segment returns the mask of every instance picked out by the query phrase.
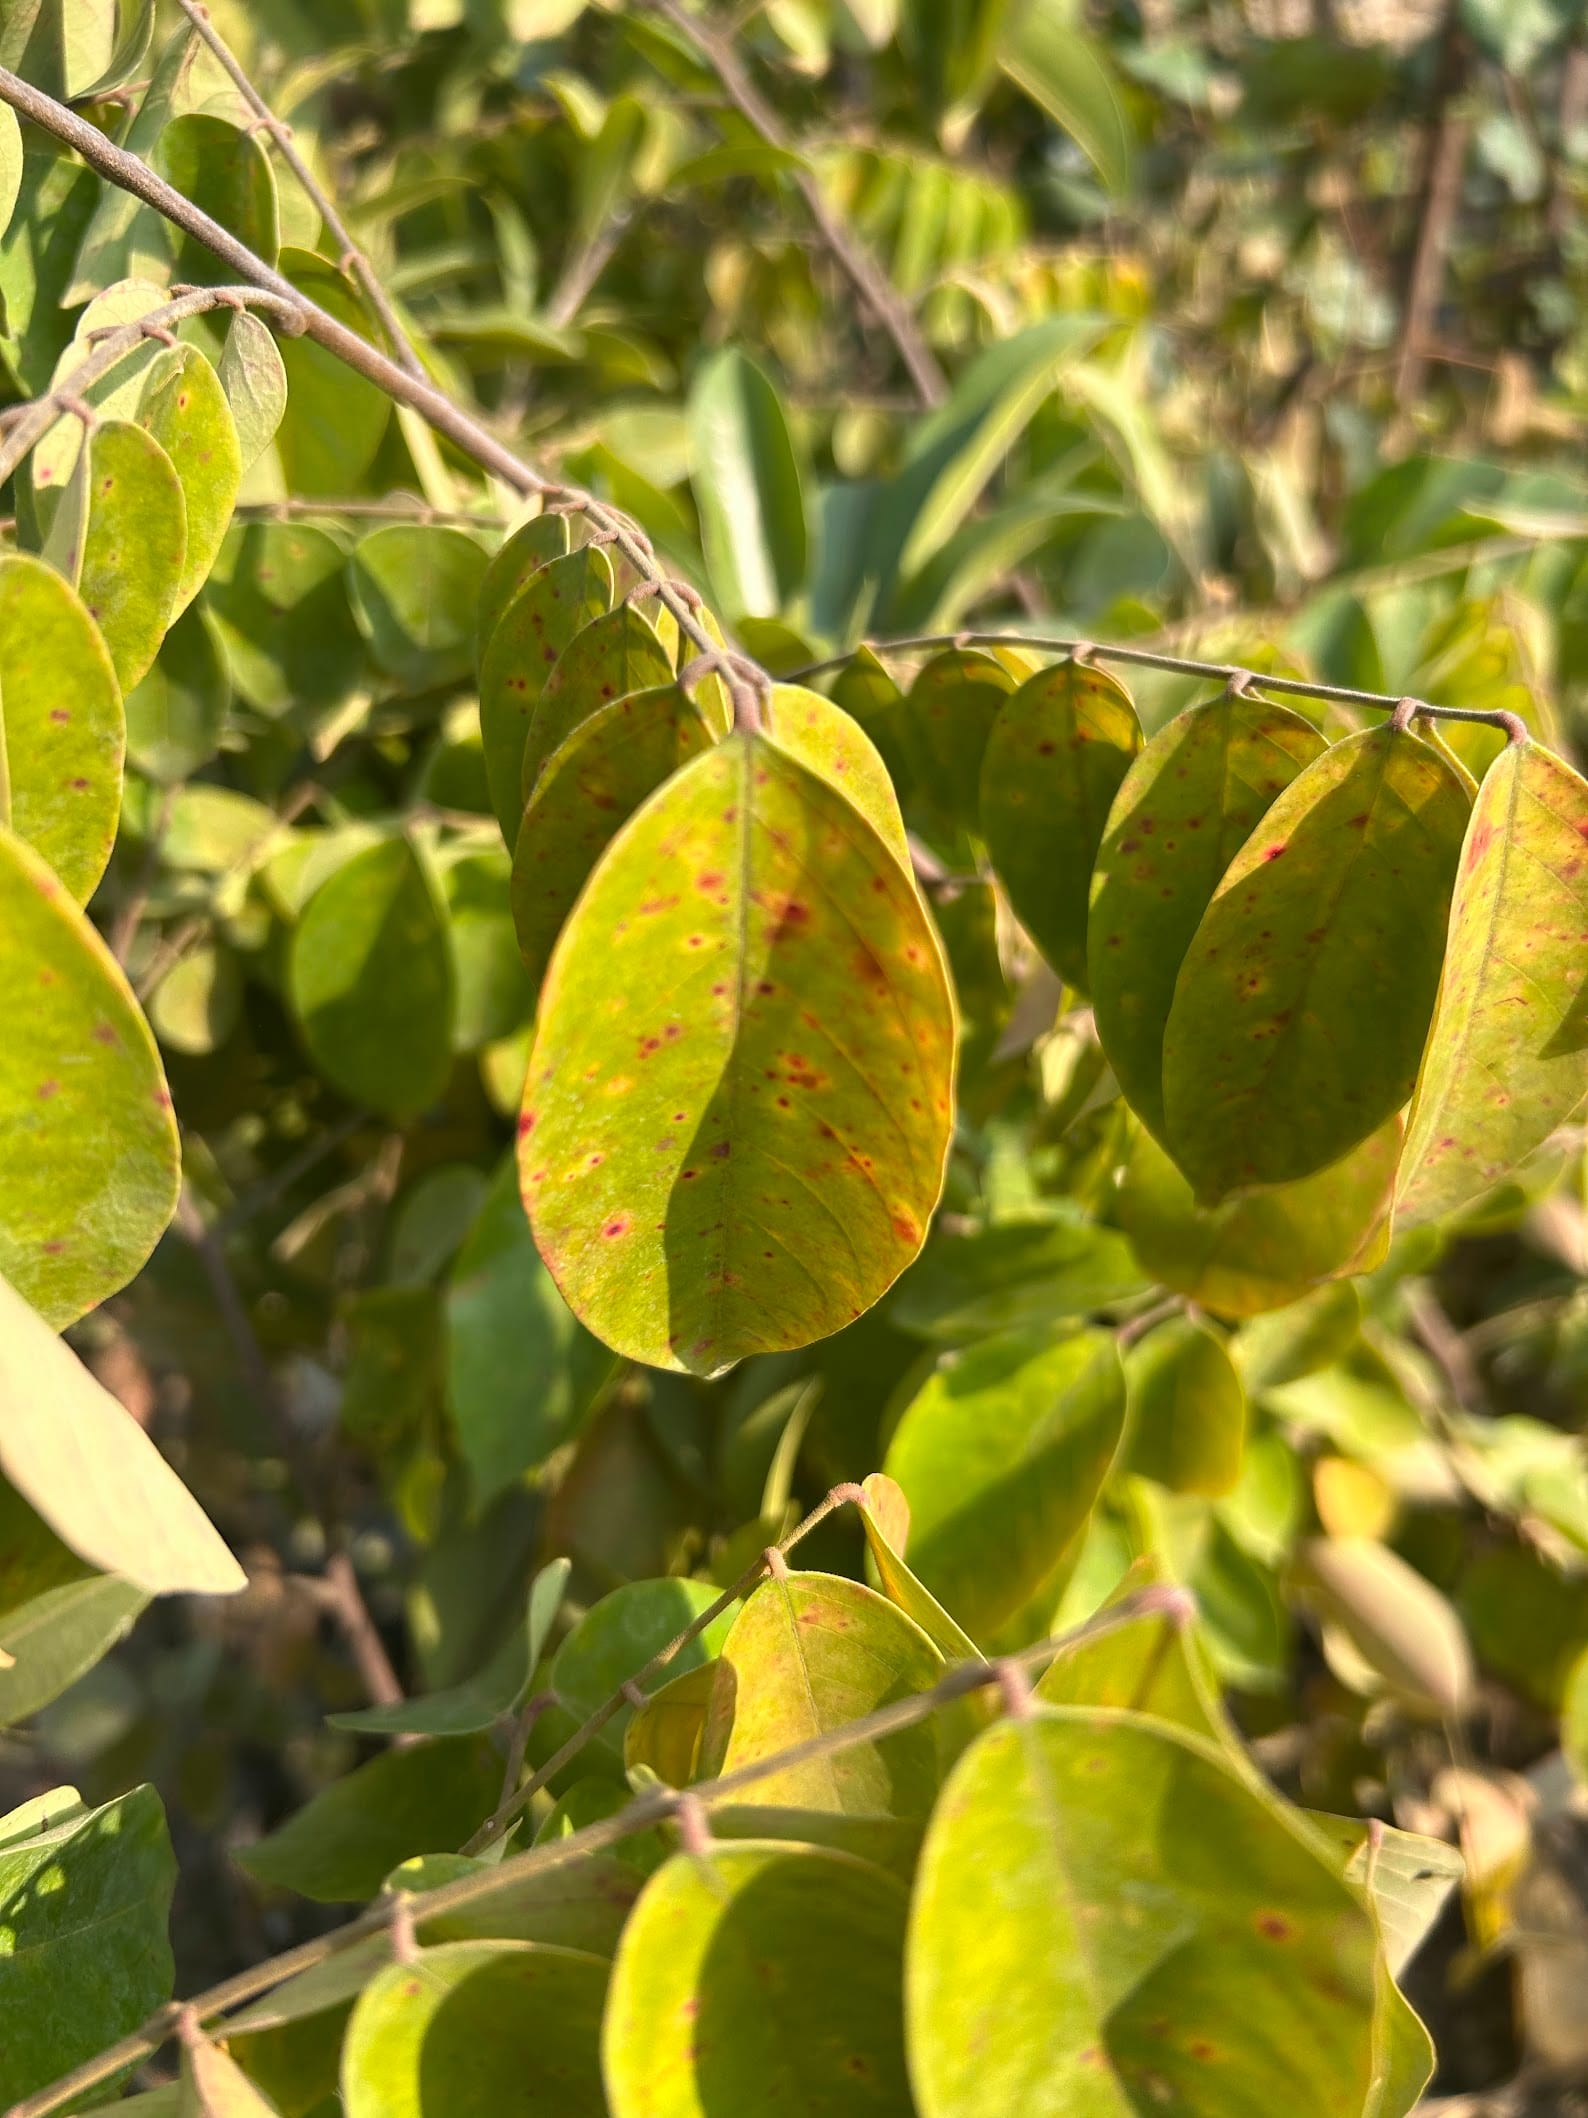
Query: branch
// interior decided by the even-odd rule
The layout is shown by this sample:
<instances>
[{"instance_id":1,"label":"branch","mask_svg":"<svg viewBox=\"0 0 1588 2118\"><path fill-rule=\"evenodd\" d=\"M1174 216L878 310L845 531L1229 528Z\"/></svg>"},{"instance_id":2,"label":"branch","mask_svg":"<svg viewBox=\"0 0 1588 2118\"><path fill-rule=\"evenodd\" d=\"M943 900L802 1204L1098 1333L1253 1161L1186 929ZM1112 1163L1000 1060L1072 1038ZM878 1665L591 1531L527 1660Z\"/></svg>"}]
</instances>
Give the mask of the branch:
<instances>
[{"instance_id":1,"label":"branch","mask_svg":"<svg viewBox=\"0 0 1588 2118\"><path fill-rule=\"evenodd\" d=\"M156 210L263 293L273 296L289 331L295 327L396 401L417 411L441 435L520 494L540 496L548 505L587 516L599 540L614 544L642 580L650 583L686 638L704 655L717 648L697 616L697 599L662 570L647 535L630 517L579 488L550 481L492 434L486 426L422 376L413 375L300 292L283 275L139 159L118 146L60 102L0 66L0 101L77 152L98 174Z\"/></svg>"},{"instance_id":2,"label":"branch","mask_svg":"<svg viewBox=\"0 0 1588 2118\"><path fill-rule=\"evenodd\" d=\"M355 243L336 206L296 146L291 127L275 116L239 61L209 20L209 9L198 0L176 0L196 32L232 80L308 196L341 251L340 265L354 275L387 335L395 359L412 376L423 378L425 371L388 294L363 251Z\"/></svg>"},{"instance_id":3,"label":"branch","mask_svg":"<svg viewBox=\"0 0 1588 2118\"><path fill-rule=\"evenodd\" d=\"M946 378L921 333L909 305L890 282L880 265L832 208L817 178L800 163L793 176L825 245L863 299L889 333L925 408L940 405L947 394ZM678 0L643 0L692 44L715 74L729 100L764 143L799 160L773 111L754 85L730 41L684 9Z\"/></svg>"},{"instance_id":4,"label":"branch","mask_svg":"<svg viewBox=\"0 0 1588 2118\"><path fill-rule=\"evenodd\" d=\"M989 1687L1018 1702L1021 1696L1019 1679L1079 1642L1108 1634L1145 1617L1160 1616L1168 1626L1185 1626L1195 1614L1189 1593L1177 1586L1154 1585L1118 1602L1066 1634L1047 1638L1006 1658L957 1664L932 1689L901 1698L863 1717L684 1792L666 1787L635 1798L616 1814L415 1897L405 1893L382 1900L344 1926L223 1981L187 2003L172 2002L155 2013L140 2029L44 2089L14 2104L6 2118L44 2118L156 2051L186 2020L201 2021L222 2015L401 1921L404 1907L417 1925L517 1886L527 1876L561 1868L677 1817L680 1807L727 1801L770 1776L882 1739L924 1721L944 1707Z\"/></svg>"},{"instance_id":5,"label":"branch","mask_svg":"<svg viewBox=\"0 0 1588 2118\"><path fill-rule=\"evenodd\" d=\"M1468 66L1468 46L1459 4L1451 0L1443 33L1419 205L1417 238L1409 274L1398 349L1395 388L1401 416L1409 419L1426 372L1432 325L1444 287L1449 247L1461 201L1462 177L1471 127L1468 116L1459 104Z\"/></svg>"},{"instance_id":6,"label":"branch","mask_svg":"<svg viewBox=\"0 0 1588 2118\"><path fill-rule=\"evenodd\" d=\"M1478 709L1441 706L1420 699L1380 694L1309 679L1280 676L1229 663L1195 660L1137 646L1040 635L1027 632L963 631L951 634L909 636L861 643L877 654L1005 645L1068 655L1077 661L1116 662L1204 679L1242 690L1249 688L1291 696L1321 699L1393 715L1395 727L1405 729L1415 717L1478 723L1501 729L1512 744L1529 741L1529 731L1520 716L1502 709ZM798 683L848 665L860 647L792 672L784 681Z\"/></svg>"}]
</instances>

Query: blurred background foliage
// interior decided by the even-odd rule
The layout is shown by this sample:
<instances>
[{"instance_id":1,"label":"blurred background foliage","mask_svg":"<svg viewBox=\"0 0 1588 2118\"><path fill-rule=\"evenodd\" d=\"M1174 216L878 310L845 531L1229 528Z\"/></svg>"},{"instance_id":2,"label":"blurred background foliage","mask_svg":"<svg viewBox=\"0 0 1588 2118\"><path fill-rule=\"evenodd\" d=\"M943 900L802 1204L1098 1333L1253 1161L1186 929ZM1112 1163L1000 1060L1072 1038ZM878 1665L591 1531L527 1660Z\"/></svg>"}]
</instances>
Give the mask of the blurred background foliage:
<instances>
[{"instance_id":1,"label":"blurred background foliage","mask_svg":"<svg viewBox=\"0 0 1588 2118\"><path fill-rule=\"evenodd\" d=\"M213 16L338 199L434 371L534 456L629 510L748 648L785 673L877 638L972 627L1078 633L1522 714L1580 761L1588 724L1588 62L1580 0L765 0L712 18L753 86L754 121L668 8L561 0L218 0ZM174 1926L180 1990L286 1944L322 1915L243 1879L228 1859L368 1752L326 1716L473 1677L516 1623L532 1569L567 1554L574 1611L625 1581L674 1572L726 1582L833 1482L875 1470L940 1354L1004 1326L1147 1302L1175 1264L1137 1256L1147 1180L1119 1189L1126 1120L1089 1028L974 874L936 895L966 1018L959 1133L944 1212L927 1254L877 1313L805 1355L753 1361L714 1386L618 1367L569 1317L535 1256L506 1159L531 1017L472 705L474 595L512 504L366 386L289 340L287 423L253 469L217 572L129 702L129 786L117 854L96 905L153 1013L184 1134L188 1200L145 1274L73 1334L98 1374L155 1435L250 1569L249 1591L229 1603L161 1602L75 1684L129 1609L87 1615L39 1716L0 1747L0 1811L66 1778L95 1799L147 1776L166 1798L182 1872ZM1401 1238L1370 1273L1240 1323L1226 1343L1252 1411L1239 1476L1150 1462L1116 1473L1063 1597L1066 1620L1085 1615L1144 1552L1195 1587L1214 1658L1265 1767L1299 1800L1461 1839L1470 1877L1409 1980L1442 2051L1436 2090L1487 2112L1562 2111L1588 2077L1588 1850L1576 1777L1588 1769L1588 1211L1580 1133L1459 1228ZM394 818L433 849L443 882L364 967L364 1036L393 1108L349 1091L361 1061L315 1066L292 1019L291 983L347 876L396 903ZM0 252L9 394L36 395L73 335L94 181L31 141L25 199ZM252 134L224 203L303 285L359 314L313 206ZM207 115L240 115L201 61L172 85L144 146L179 171ZM811 201L863 241L926 355L924 384L826 240ZM1131 682L1149 729L1199 694L1189 680L1146 672ZM859 1571L858 1531L838 1516L803 1548L805 1563ZM890 680L867 662L837 681L857 711ZM1366 1574L1316 1561L1320 1537L1363 1557ZM347 1623L351 1566L379 1632Z\"/></svg>"}]
</instances>

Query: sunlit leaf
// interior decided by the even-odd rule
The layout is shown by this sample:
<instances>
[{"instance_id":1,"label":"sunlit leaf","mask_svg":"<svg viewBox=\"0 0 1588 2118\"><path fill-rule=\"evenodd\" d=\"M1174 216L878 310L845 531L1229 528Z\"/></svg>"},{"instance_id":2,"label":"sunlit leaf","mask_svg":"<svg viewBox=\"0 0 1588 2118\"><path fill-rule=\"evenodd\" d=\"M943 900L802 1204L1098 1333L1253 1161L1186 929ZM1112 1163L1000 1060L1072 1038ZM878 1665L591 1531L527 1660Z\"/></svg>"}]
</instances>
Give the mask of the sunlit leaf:
<instances>
[{"instance_id":1,"label":"sunlit leaf","mask_svg":"<svg viewBox=\"0 0 1588 2118\"><path fill-rule=\"evenodd\" d=\"M250 470L275 437L286 411L287 375L273 336L257 316L244 309L232 316L218 362L218 373L238 438L242 471Z\"/></svg>"},{"instance_id":2,"label":"sunlit leaf","mask_svg":"<svg viewBox=\"0 0 1588 2118\"><path fill-rule=\"evenodd\" d=\"M1010 13L999 40L998 59L1003 71L1066 132L1087 155L1108 191L1122 193L1131 187L1134 142L1106 49L1077 24L1075 14L1062 0L1020 0Z\"/></svg>"},{"instance_id":3,"label":"sunlit leaf","mask_svg":"<svg viewBox=\"0 0 1588 2118\"><path fill-rule=\"evenodd\" d=\"M185 501L177 471L161 445L140 427L111 418L93 428L56 512L44 553L75 588L104 638L122 692L130 690L150 667L177 608L186 565L187 539Z\"/></svg>"},{"instance_id":4,"label":"sunlit leaf","mask_svg":"<svg viewBox=\"0 0 1588 2118\"><path fill-rule=\"evenodd\" d=\"M1176 1491L1216 1495L1229 1492L1239 1477L1246 1432L1246 1406L1240 1378L1219 1335L1190 1319L1174 1319L1154 1330L1126 1356L1128 1430L1123 1467Z\"/></svg>"},{"instance_id":5,"label":"sunlit leaf","mask_svg":"<svg viewBox=\"0 0 1588 2118\"><path fill-rule=\"evenodd\" d=\"M6 1025L0 1057L0 1270L53 1327L62 1328L124 1285L142 1265L175 1210L180 1154L171 1103L150 1030L110 952L48 868L21 841L0 829L0 1018Z\"/></svg>"},{"instance_id":6,"label":"sunlit leaf","mask_svg":"<svg viewBox=\"0 0 1588 2118\"><path fill-rule=\"evenodd\" d=\"M710 1583L674 1578L626 1583L594 1604L560 1646L551 1668L551 1685L564 1705L581 1720L596 1712L661 1649L669 1645L717 1601L719 1593ZM719 1652L735 1620L730 1606L666 1663L669 1678L679 1676L705 1663ZM632 1709L626 1706L607 1724L603 1740L620 1748Z\"/></svg>"},{"instance_id":7,"label":"sunlit leaf","mask_svg":"<svg viewBox=\"0 0 1588 2118\"><path fill-rule=\"evenodd\" d=\"M578 729L616 701L672 682L673 663L653 625L632 603L626 602L584 624L558 656L537 706L531 739L526 739L521 770L521 791L527 803L548 760Z\"/></svg>"},{"instance_id":8,"label":"sunlit leaf","mask_svg":"<svg viewBox=\"0 0 1588 2118\"><path fill-rule=\"evenodd\" d=\"M910 1516L909 1504L897 1482L883 1473L872 1473L863 1481L860 1511L870 1564L884 1594L924 1632L948 1661L977 1660L979 1652L974 1641L923 1585L904 1559Z\"/></svg>"},{"instance_id":9,"label":"sunlit leaf","mask_svg":"<svg viewBox=\"0 0 1588 2118\"><path fill-rule=\"evenodd\" d=\"M1452 1718L1462 1713L1470 1698L1475 1680L1471 1651L1458 1616L1439 1591L1395 1552L1369 1538L1313 1539L1301 1555L1305 1588L1324 1620L1342 1631L1354 1650L1390 1692L1423 1710Z\"/></svg>"},{"instance_id":10,"label":"sunlit leaf","mask_svg":"<svg viewBox=\"0 0 1588 2118\"><path fill-rule=\"evenodd\" d=\"M572 1308L613 1347L652 1364L714 1374L752 1351L803 1344L839 1328L875 1301L919 1248L939 1190L951 1112L953 1013L939 948L908 874L849 803L767 741L741 734L694 761L639 812L606 850L559 942L546 982L521 1119L520 1169L537 1243Z\"/></svg>"},{"instance_id":11,"label":"sunlit leaf","mask_svg":"<svg viewBox=\"0 0 1588 2118\"><path fill-rule=\"evenodd\" d=\"M212 365L191 346L170 349L151 369L140 403L138 422L165 451L181 483L185 506L186 537L185 558L174 607L176 613L184 609L208 578L230 523L242 475L241 447L222 383Z\"/></svg>"},{"instance_id":12,"label":"sunlit leaf","mask_svg":"<svg viewBox=\"0 0 1588 2118\"><path fill-rule=\"evenodd\" d=\"M584 546L536 567L483 638L480 668L480 719L492 803L510 851L515 843L522 811L523 762L526 744L538 744L537 727L539 703L555 663L577 634L611 607L614 585L611 564L601 546Z\"/></svg>"},{"instance_id":13,"label":"sunlit leaf","mask_svg":"<svg viewBox=\"0 0 1588 2118\"><path fill-rule=\"evenodd\" d=\"M807 535L799 468L787 421L774 385L753 360L735 346L717 352L698 375L688 401L695 479L707 564L726 616L775 616L792 602L805 576Z\"/></svg>"},{"instance_id":14,"label":"sunlit leaf","mask_svg":"<svg viewBox=\"0 0 1588 2118\"><path fill-rule=\"evenodd\" d=\"M1237 1188L1299 1180L1340 1160L1399 1110L1412 1092L1438 989L1445 920L1466 824L1468 800L1453 770L1414 735L1384 728L1346 739L1304 770L1276 802L1223 877L1181 966L1164 1038L1165 1142L1204 1202L1214 1204Z\"/></svg>"}]
</instances>

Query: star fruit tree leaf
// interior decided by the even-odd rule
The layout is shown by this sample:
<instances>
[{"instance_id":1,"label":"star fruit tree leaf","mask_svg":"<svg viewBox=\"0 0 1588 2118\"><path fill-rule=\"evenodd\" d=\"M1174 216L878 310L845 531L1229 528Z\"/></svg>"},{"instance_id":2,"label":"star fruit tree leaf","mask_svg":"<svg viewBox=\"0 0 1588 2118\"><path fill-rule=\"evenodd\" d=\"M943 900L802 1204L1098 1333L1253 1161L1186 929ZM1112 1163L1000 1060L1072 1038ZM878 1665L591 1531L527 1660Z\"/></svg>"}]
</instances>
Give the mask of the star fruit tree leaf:
<instances>
[{"instance_id":1,"label":"star fruit tree leaf","mask_svg":"<svg viewBox=\"0 0 1588 2118\"><path fill-rule=\"evenodd\" d=\"M918 1252L941 1187L952 1126L955 1021L941 948L908 872L849 801L762 736L744 731L691 762L634 815L604 852L560 938L546 978L520 1122L520 1172L540 1252L574 1311L615 1350L653 1365L713 1375L754 1352L797 1347L836 1331L872 1305Z\"/></svg>"}]
</instances>

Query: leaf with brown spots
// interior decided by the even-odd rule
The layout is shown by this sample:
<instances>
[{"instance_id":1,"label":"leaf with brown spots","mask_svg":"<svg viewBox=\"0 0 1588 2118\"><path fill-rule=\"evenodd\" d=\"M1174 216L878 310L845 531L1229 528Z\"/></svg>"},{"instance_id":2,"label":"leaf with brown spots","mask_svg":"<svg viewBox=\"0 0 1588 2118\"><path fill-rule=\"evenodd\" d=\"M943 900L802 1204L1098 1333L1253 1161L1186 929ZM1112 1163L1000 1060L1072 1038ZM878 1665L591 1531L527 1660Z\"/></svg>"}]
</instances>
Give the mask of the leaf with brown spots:
<instances>
[{"instance_id":1,"label":"leaf with brown spots","mask_svg":"<svg viewBox=\"0 0 1588 2118\"><path fill-rule=\"evenodd\" d=\"M1087 981L1088 898L1094 864L1111 805L1143 741L1140 726L1127 690L1108 672L1071 660L1029 678L999 709L982 763L980 795L981 832L1014 911L1052 967L1071 984L1085 991Z\"/></svg>"},{"instance_id":2,"label":"leaf with brown spots","mask_svg":"<svg viewBox=\"0 0 1588 2118\"><path fill-rule=\"evenodd\" d=\"M1180 715L1154 736L1130 767L1111 808L1092 877L1088 940L1089 981L1098 1035L1127 1101L1154 1131L1162 1135L1163 1034L1184 954L1223 873L1266 809L1302 767L1323 752L1324 740L1302 716L1257 697L1225 697Z\"/></svg>"},{"instance_id":3,"label":"leaf with brown spots","mask_svg":"<svg viewBox=\"0 0 1588 2118\"><path fill-rule=\"evenodd\" d=\"M521 1118L520 1175L540 1252L575 1312L615 1350L656 1365L712 1375L754 1352L797 1347L835 1331L870 1307L918 1252L941 1186L952 1125L955 1022L941 950L909 874L855 807L769 740L740 733L693 761L633 816L607 848L563 931L547 974Z\"/></svg>"},{"instance_id":4,"label":"leaf with brown spots","mask_svg":"<svg viewBox=\"0 0 1588 2118\"><path fill-rule=\"evenodd\" d=\"M44 555L76 589L103 636L124 696L150 668L175 612L187 562L186 502L176 469L160 444L140 427L121 420L105 420L95 427L56 509Z\"/></svg>"},{"instance_id":5,"label":"leaf with brown spots","mask_svg":"<svg viewBox=\"0 0 1588 2118\"><path fill-rule=\"evenodd\" d=\"M670 684L674 673L673 662L647 618L626 602L590 622L567 643L551 672L535 713L532 737L525 744L520 776L523 799L528 803L543 768L570 736L612 704L634 694ZM728 722L720 721L714 732L726 735Z\"/></svg>"},{"instance_id":6,"label":"leaf with brown spots","mask_svg":"<svg viewBox=\"0 0 1588 2118\"><path fill-rule=\"evenodd\" d=\"M902 1958L909 1899L905 1885L869 1862L830 1847L753 1841L712 1844L704 1854L677 1853L655 1872L632 1913L615 1961L603 2027L602 2061L611 2118L724 2118L776 2113L778 2118L904 2118L912 2111L903 2039Z\"/></svg>"},{"instance_id":7,"label":"leaf with brown spots","mask_svg":"<svg viewBox=\"0 0 1588 2118\"><path fill-rule=\"evenodd\" d=\"M1298 1181L1339 1161L1401 1108L1412 1093L1438 989L1448 909L1468 814L1466 791L1448 763L1413 734L1384 727L1346 739L1307 767L1274 804L1225 874L1182 964L1164 1037L1164 1141L1203 1204L1215 1204L1236 1190Z\"/></svg>"},{"instance_id":8,"label":"leaf with brown spots","mask_svg":"<svg viewBox=\"0 0 1588 2118\"><path fill-rule=\"evenodd\" d=\"M860 724L844 709L816 693L794 684L774 685L766 709L766 731L781 748L845 796L909 870L910 852L899 804L885 762Z\"/></svg>"},{"instance_id":9,"label":"leaf with brown spots","mask_svg":"<svg viewBox=\"0 0 1588 2118\"><path fill-rule=\"evenodd\" d=\"M921 669L910 688L900 728L902 745L928 801L945 821L976 831L979 823L979 789L983 759L996 718L1017 681L998 659L980 648L954 648L935 655Z\"/></svg>"},{"instance_id":10,"label":"leaf with brown spots","mask_svg":"<svg viewBox=\"0 0 1588 2118\"><path fill-rule=\"evenodd\" d=\"M1384 1229L1403 1131L1398 1114L1338 1163L1293 1184L1251 1191L1210 1210L1199 1207L1185 1178L1159 1144L1142 1128L1132 1146L1119 1193L1118 1216L1143 1267L1164 1285L1223 1317L1248 1317L1287 1307L1315 1286L1359 1266L1376 1232Z\"/></svg>"},{"instance_id":11,"label":"leaf with brown spots","mask_svg":"<svg viewBox=\"0 0 1588 2118\"><path fill-rule=\"evenodd\" d=\"M18 838L0 828L0 1081L0 1274L58 1330L119 1290L140 1269L175 1210L180 1157L170 1099L151 1032L110 952L52 871Z\"/></svg>"},{"instance_id":12,"label":"leaf with brown spots","mask_svg":"<svg viewBox=\"0 0 1588 2118\"><path fill-rule=\"evenodd\" d=\"M558 657L584 627L610 609L614 586L612 569L603 548L585 546L538 568L502 613L482 650L479 693L480 720L491 801L510 852L514 846L522 812L523 753L533 734L542 693Z\"/></svg>"},{"instance_id":13,"label":"leaf with brown spots","mask_svg":"<svg viewBox=\"0 0 1588 2118\"><path fill-rule=\"evenodd\" d=\"M1588 785L1569 765L1535 744L1511 745L1488 770L1473 810L1452 905L1443 981L1411 1116L1397 1199L1398 1219L1417 1223L1460 1210L1511 1173L1588 1096Z\"/></svg>"},{"instance_id":14,"label":"leaf with brown spots","mask_svg":"<svg viewBox=\"0 0 1588 2118\"><path fill-rule=\"evenodd\" d=\"M700 1747L699 1776L705 1782L852 1722L894 1701L929 1689L943 1675L944 1657L916 1624L892 1603L857 1582L821 1573L800 1572L762 1582L742 1607L721 1648ZM925 1818L932 1808L940 1778L937 1737L929 1718L881 1739L780 1770L756 1784L756 1803L811 1810Z\"/></svg>"},{"instance_id":15,"label":"leaf with brown spots","mask_svg":"<svg viewBox=\"0 0 1588 2118\"><path fill-rule=\"evenodd\" d=\"M490 639L507 608L537 572L550 562L566 555L570 548L569 517L564 514L540 514L521 525L493 555L481 580L476 617L478 661L482 661Z\"/></svg>"},{"instance_id":16,"label":"leaf with brown spots","mask_svg":"<svg viewBox=\"0 0 1588 2118\"><path fill-rule=\"evenodd\" d=\"M36 849L79 903L88 902L109 858L120 814L125 724L121 698L105 643L74 590L49 566L36 558L13 554L0 560L0 783L0 818Z\"/></svg>"},{"instance_id":17,"label":"leaf with brown spots","mask_svg":"<svg viewBox=\"0 0 1588 2118\"><path fill-rule=\"evenodd\" d=\"M1128 1712L1044 1705L988 1728L956 1766L929 1827L918 1871L906 1961L907 2035L919 2118L1069 2118L1081 2112L1288 2113L1293 2118L1354 2118L1365 2109L1374 2068L1376 1934L1370 1913L1302 1821L1275 1797L1227 1767L1214 1745L1167 1722Z\"/></svg>"},{"instance_id":18,"label":"leaf with brown spots","mask_svg":"<svg viewBox=\"0 0 1588 2118\"><path fill-rule=\"evenodd\" d=\"M165 450L181 482L186 512L186 550L172 617L184 610L208 578L232 518L242 476L241 446L222 384L214 368L195 347L181 346L168 349L151 369L138 412L138 423Z\"/></svg>"},{"instance_id":19,"label":"leaf with brown spots","mask_svg":"<svg viewBox=\"0 0 1588 2118\"><path fill-rule=\"evenodd\" d=\"M564 923L601 854L624 823L679 768L711 745L712 737L694 701L677 684L667 683L614 701L578 725L544 765L524 812L513 858L511 902L519 945L532 985L538 989ZM716 889L726 889L726 876L717 875Z\"/></svg>"}]
</instances>

